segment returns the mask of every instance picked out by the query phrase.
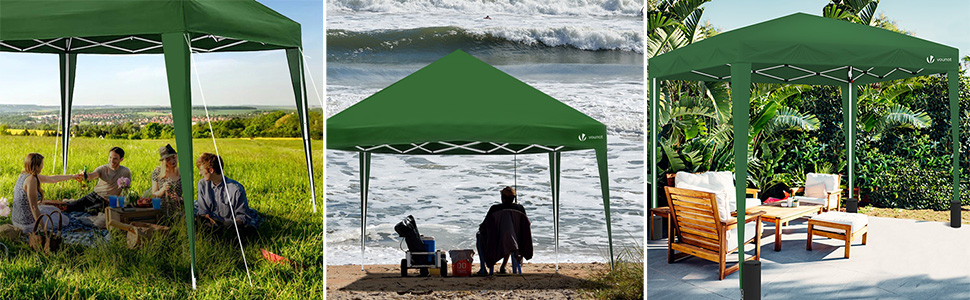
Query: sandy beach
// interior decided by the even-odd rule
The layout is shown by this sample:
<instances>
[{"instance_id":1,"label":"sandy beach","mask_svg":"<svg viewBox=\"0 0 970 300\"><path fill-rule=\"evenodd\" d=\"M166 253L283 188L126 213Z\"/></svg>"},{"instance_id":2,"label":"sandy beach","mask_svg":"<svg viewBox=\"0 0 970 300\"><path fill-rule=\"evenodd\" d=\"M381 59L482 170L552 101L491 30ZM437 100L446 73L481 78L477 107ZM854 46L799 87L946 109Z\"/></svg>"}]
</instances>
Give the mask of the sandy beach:
<instances>
[{"instance_id":1,"label":"sandy beach","mask_svg":"<svg viewBox=\"0 0 970 300\"><path fill-rule=\"evenodd\" d=\"M560 272L556 273L554 264L527 264L522 267L523 275L498 275L486 277L417 277L418 270L409 270L410 277L401 278L399 265L365 265L365 271L361 271L359 265L327 265L327 279L326 294L328 299L479 299L587 299L591 297L583 290L596 286L589 280L597 274L607 271L610 265L601 263L582 263L560 264ZM474 266L473 271L477 271L478 266Z\"/></svg>"}]
</instances>

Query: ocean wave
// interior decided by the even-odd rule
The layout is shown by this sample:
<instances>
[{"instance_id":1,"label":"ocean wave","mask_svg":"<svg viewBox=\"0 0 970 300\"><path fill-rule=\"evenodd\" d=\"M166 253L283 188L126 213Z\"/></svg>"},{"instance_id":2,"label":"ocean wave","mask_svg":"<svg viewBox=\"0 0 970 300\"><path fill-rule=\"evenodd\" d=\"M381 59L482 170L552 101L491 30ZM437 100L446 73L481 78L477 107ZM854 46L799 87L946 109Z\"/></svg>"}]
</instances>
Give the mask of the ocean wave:
<instances>
[{"instance_id":1,"label":"ocean wave","mask_svg":"<svg viewBox=\"0 0 970 300\"><path fill-rule=\"evenodd\" d=\"M642 14L643 0L564 0L558 1L536 0L519 0L515 1L485 0L476 1L458 0L334 0L328 2L328 11L341 11L395 13L451 12L489 14L506 13L520 15L537 15L592 16L616 16L620 15L633 16L638 16Z\"/></svg>"},{"instance_id":2,"label":"ocean wave","mask_svg":"<svg viewBox=\"0 0 970 300\"><path fill-rule=\"evenodd\" d=\"M492 49L517 50L528 50L538 48L553 48L562 47L588 51L612 50L639 53L643 53L643 34L637 31L628 31L606 28L599 29L586 27L566 26L550 28L520 28L502 27L471 30L453 26L430 27L396 30L378 30L361 32L341 29L328 30L327 35L328 51L329 55L353 55L365 53L377 53L408 50L422 52L437 52L443 49L487 50Z\"/></svg>"},{"instance_id":3,"label":"ocean wave","mask_svg":"<svg viewBox=\"0 0 970 300\"><path fill-rule=\"evenodd\" d=\"M530 29L520 28L504 28L484 29L482 34L530 45L542 45L551 47L566 46L584 50L610 50L631 51L639 53L643 53L643 33L632 31L600 30L590 28L569 26L556 28L534 28Z\"/></svg>"}]
</instances>

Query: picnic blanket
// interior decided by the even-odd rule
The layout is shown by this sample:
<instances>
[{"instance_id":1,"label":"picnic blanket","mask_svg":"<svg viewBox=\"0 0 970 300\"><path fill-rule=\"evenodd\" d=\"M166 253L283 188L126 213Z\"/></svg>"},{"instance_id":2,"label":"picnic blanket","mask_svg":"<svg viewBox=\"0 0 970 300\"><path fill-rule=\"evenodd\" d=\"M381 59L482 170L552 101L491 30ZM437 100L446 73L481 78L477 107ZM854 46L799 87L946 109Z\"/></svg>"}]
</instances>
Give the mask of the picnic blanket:
<instances>
[{"instance_id":1,"label":"picnic blanket","mask_svg":"<svg viewBox=\"0 0 970 300\"><path fill-rule=\"evenodd\" d=\"M61 229L61 234L63 238L63 243L70 244L79 245L87 247L94 247L101 243L107 243L110 239L109 231L107 229L86 225L81 218L88 218L92 216L85 212L68 212L64 214L70 219L69 224ZM27 237L24 235L24 242L27 243Z\"/></svg>"}]
</instances>

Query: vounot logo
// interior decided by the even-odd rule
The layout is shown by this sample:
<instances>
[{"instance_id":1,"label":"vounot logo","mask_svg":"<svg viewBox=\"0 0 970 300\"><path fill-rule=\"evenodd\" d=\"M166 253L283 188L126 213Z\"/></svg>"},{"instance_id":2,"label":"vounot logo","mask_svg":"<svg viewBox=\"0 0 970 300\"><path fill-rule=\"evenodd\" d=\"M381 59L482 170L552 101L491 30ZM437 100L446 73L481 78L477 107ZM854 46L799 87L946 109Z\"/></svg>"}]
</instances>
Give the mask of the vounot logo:
<instances>
[{"instance_id":1,"label":"vounot logo","mask_svg":"<svg viewBox=\"0 0 970 300\"><path fill-rule=\"evenodd\" d=\"M932 55L931 55L926 58L926 62L930 64L931 64L937 61L942 62L951 62L952 60L953 59L949 57L943 58L937 58Z\"/></svg>"},{"instance_id":2,"label":"vounot logo","mask_svg":"<svg viewBox=\"0 0 970 300\"><path fill-rule=\"evenodd\" d=\"M584 142L589 139L603 139L603 135L589 136L588 137L585 133L581 133L578 137L579 141Z\"/></svg>"}]
</instances>

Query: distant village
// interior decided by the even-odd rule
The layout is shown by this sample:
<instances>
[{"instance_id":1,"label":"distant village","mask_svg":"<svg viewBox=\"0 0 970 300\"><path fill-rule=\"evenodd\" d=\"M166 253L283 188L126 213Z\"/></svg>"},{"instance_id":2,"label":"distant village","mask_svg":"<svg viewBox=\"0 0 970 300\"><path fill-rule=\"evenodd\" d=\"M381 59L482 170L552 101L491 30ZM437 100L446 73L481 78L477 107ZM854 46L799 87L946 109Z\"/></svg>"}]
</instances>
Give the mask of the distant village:
<instances>
[{"instance_id":1,"label":"distant village","mask_svg":"<svg viewBox=\"0 0 970 300\"><path fill-rule=\"evenodd\" d=\"M70 136L122 139L155 139L172 137L174 133L173 121L170 109L153 107L100 107L72 110ZM299 118L294 108L280 107L210 107L208 113L209 119L201 108L193 108L192 125L193 136L204 137L209 135L209 120L217 136L230 138L273 137L301 137ZM46 136L61 135L59 128L60 118L58 110L50 107L41 107L0 105L0 135L27 135ZM318 108L310 111L311 136L322 136L322 112Z\"/></svg>"},{"instance_id":2,"label":"distant village","mask_svg":"<svg viewBox=\"0 0 970 300\"><path fill-rule=\"evenodd\" d=\"M124 113L109 113L105 112L91 113L83 113L72 113L71 119L72 123L89 123L93 125L107 125L122 124L130 122L139 125L145 125L151 123L155 123L169 125L173 122L171 114L165 115L147 115ZM43 114L41 115L27 115L33 121L25 123L31 125L54 124L60 123L58 114ZM209 120L213 121L223 121L231 119L233 116L221 115L223 116L210 116ZM206 116L192 116L192 125L197 123L206 121Z\"/></svg>"}]
</instances>

